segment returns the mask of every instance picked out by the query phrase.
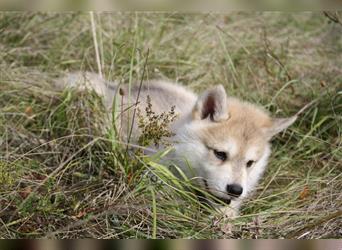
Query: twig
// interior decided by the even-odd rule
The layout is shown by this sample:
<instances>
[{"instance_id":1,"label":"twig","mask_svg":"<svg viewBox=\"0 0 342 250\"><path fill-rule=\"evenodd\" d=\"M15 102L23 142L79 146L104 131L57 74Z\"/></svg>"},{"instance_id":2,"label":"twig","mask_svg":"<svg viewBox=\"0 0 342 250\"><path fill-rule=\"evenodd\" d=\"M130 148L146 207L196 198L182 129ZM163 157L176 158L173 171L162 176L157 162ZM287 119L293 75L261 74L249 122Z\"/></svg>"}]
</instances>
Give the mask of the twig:
<instances>
[{"instance_id":1,"label":"twig","mask_svg":"<svg viewBox=\"0 0 342 250\"><path fill-rule=\"evenodd\" d=\"M147 63L149 55L149 49L148 49L146 54L146 58L144 64L142 75L140 82L140 83L135 103L137 104L139 103L139 99L143 82L143 81L145 74ZM135 107L133 113L132 122L129 134L128 136L126 152L128 151L128 145L130 142L131 137L134 125L136 112L137 107Z\"/></svg>"},{"instance_id":2,"label":"twig","mask_svg":"<svg viewBox=\"0 0 342 250\"><path fill-rule=\"evenodd\" d=\"M333 13L331 13L328 11L323 11L324 16L325 16L332 22L342 25L342 23L339 17L337 12Z\"/></svg>"},{"instance_id":3,"label":"twig","mask_svg":"<svg viewBox=\"0 0 342 250\"><path fill-rule=\"evenodd\" d=\"M96 58L98 70L98 74L99 74L101 78L103 78L102 71L100 56L99 52L97 39L96 28L94 16L94 12L92 11L89 12L90 15L92 30L93 39L94 43Z\"/></svg>"}]
</instances>

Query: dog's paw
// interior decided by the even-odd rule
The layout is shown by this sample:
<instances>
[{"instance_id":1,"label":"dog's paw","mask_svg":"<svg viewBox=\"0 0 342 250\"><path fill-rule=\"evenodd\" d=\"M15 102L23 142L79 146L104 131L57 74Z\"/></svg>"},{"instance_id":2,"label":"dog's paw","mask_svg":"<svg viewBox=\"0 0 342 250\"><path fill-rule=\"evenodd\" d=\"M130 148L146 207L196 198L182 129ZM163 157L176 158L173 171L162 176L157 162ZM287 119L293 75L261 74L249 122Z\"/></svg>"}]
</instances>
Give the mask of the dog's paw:
<instances>
[{"instance_id":1,"label":"dog's paw","mask_svg":"<svg viewBox=\"0 0 342 250\"><path fill-rule=\"evenodd\" d=\"M227 219L232 219L238 216L238 211L235 209L229 206L225 206L218 208L218 211L221 215L222 216L226 218Z\"/></svg>"},{"instance_id":2,"label":"dog's paw","mask_svg":"<svg viewBox=\"0 0 342 250\"><path fill-rule=\"evenodd\" d=\"M231 237L233 236L233 232L234 226L232 222L232 220L238 216L238 212L237 210L230 207L219 207L215 216L214 217L214 226L218 229L219 229L222 234L223 237Z\"/></svg>"}]
</instances>

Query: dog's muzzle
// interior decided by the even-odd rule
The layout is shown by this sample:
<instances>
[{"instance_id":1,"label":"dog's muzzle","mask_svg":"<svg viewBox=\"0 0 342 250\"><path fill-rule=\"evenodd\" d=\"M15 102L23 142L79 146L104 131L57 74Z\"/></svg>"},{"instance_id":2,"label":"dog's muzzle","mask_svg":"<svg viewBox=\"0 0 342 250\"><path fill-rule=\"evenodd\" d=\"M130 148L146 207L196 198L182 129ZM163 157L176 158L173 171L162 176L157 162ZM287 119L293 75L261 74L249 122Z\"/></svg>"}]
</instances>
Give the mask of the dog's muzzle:
<instances>
[{"instance_id":1,"label":"dog's muzzle","mask_svg":"<svg viewBox=\"0 0 342 250\"><path fill-rule=\"evenodd\" d=\"M215 195L208 190L210 190L207 182L204 178L203 180L204 184L207 191L214 197L216 201L220 201L228 205L231 203L231 199L227 198L225 198L219 197ZM210 199L203 194L202 192L198 191L196 191L196 194L200 202L208 204L208 203L213 201L213 199Z\"/></svg>"}]
</instances>

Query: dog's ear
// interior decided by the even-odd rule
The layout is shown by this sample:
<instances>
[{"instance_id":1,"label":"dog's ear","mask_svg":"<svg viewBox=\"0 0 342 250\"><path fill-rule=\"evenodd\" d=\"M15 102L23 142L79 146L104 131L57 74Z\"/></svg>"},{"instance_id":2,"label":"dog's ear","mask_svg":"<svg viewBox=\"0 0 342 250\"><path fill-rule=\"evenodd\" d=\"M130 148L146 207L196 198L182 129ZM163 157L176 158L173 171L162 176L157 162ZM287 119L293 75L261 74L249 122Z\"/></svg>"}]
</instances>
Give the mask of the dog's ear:
<instances>
[{"instance_id":1,"label":"dog's ear","mask_svg":"<svg viewBox=\"0 0 342 250\"><path fill-rule=\"evenodd\" d=\"M270 139L274 136L287 128L294 123L299 116L310 107L315 103L317 102L317 100L313 100L300 109L296 114L288 118L275 118L271 119L271 126L268 126L266 129L266 133L269 137Z\"/></svg>"},{"instance_id":2,"label":"dog's ear","mask_svg":"<svg viewBox=\"0 0 342 250\"><path fill-rule=\"evenodd\" d=\"M202 94L198 99L193 109L192 114L193 119L201 120L209 118L211 121L218 122L226 120L229 118L227 107L227 96L224 88L222 85L218 85L209 89Z\"/></svg>"},{"instance_id":3,"label":"dog's ear","mask_svg":"<svg viewBox=\"0 0 342 250\"><path fill-rule=\"evenodd\" d=\"M267 135L270 139L277 134L286 129L296 121L297 117L297 115L294 115L294 116L287 118L273 118L271 121L271 126L266 128L266 133Z\"/></svg>"}]
</instances>

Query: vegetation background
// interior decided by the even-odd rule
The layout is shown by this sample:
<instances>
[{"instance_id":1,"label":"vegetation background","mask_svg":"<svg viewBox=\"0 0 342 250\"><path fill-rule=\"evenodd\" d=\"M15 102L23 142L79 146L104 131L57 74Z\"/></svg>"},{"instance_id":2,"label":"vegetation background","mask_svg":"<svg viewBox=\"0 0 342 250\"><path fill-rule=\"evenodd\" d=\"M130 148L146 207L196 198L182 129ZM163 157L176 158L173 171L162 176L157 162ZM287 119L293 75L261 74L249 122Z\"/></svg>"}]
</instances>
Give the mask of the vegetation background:
<instances>
[{"instance_id":1,"label":"vegetation background","mask_svg":"<svg viewBox=\"0 0 342 250\"><path fill-rule=\"evenodd\" d=\"M143 13L95 13L92 18L91 13L11 13L1 12L0 17L0 238L78 238L82 237L113 238L341 238L342 193L341 169L342 149L341 133L342 89L342 36L341 12L305 12L289 13L267 12L233 12L218 14ZM128 158L124 146L117 141L112 131L104 135L99 128L103 117L103 109L99 100L93 93L76 93L72 91L58 91L52 87L54 79L66 72L79 71L101 71L106 78L133 84L141 79L149 49L145 78L161 78L183 83L198 91L219 83L224 85L229 94L263 106L279 117L294 114L307 103L315 101L293 126L273 141L273 152L268 169L254 195L244 203L240 217L231 221L233 230L225 230L224 222L210 209L200 204L193 193L188 190L163 167L154 162L160 155L150 158L138 156ZM145 174L148 169L155 174L157 182Z\"/></svg>"}]
</instances>

